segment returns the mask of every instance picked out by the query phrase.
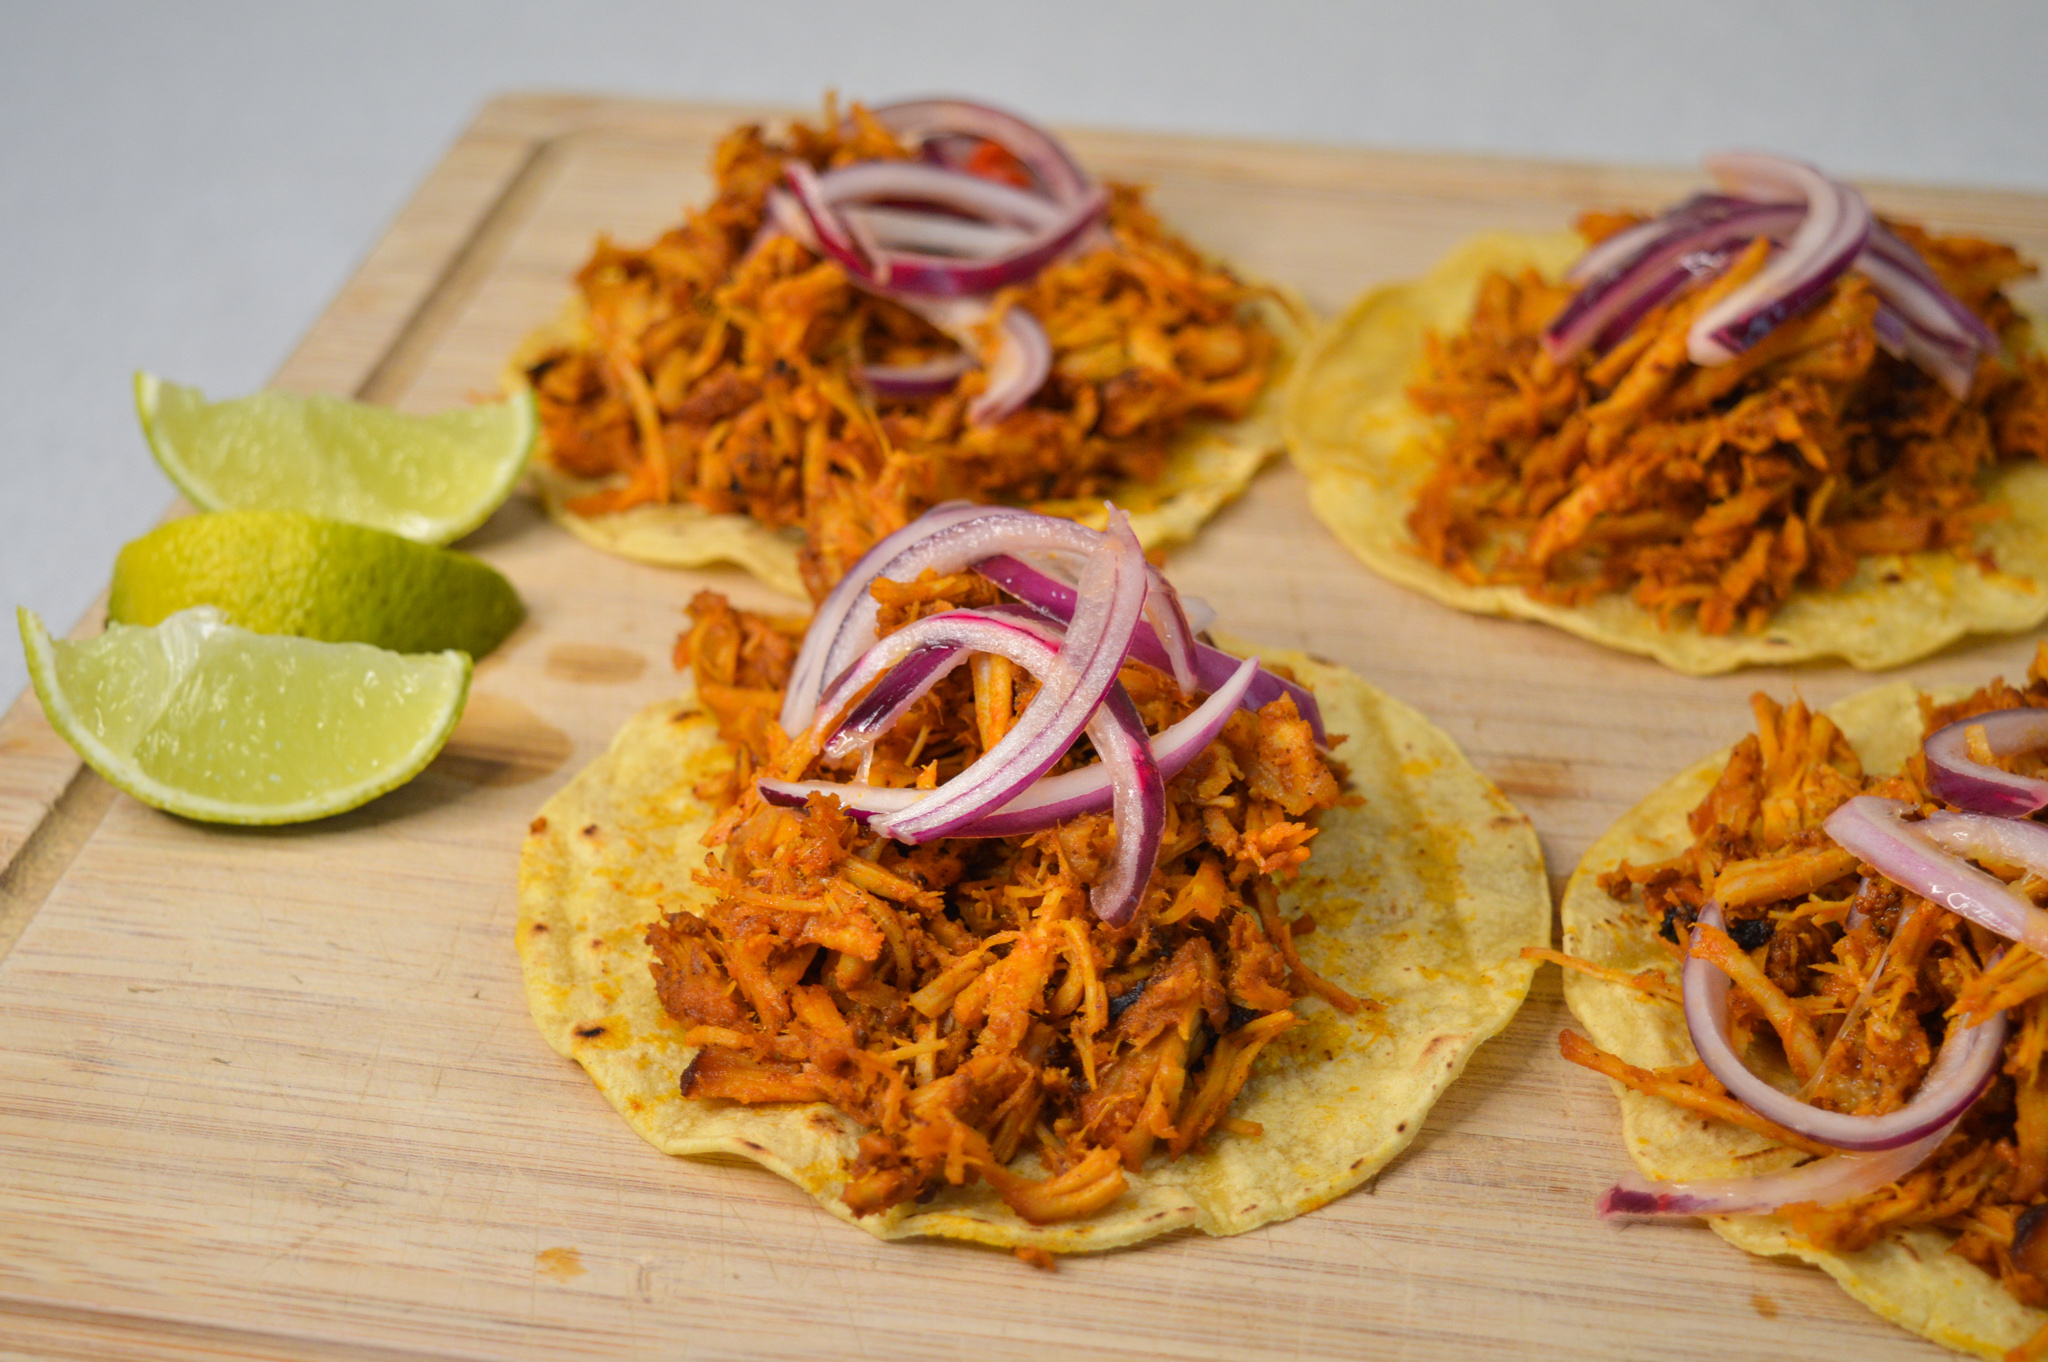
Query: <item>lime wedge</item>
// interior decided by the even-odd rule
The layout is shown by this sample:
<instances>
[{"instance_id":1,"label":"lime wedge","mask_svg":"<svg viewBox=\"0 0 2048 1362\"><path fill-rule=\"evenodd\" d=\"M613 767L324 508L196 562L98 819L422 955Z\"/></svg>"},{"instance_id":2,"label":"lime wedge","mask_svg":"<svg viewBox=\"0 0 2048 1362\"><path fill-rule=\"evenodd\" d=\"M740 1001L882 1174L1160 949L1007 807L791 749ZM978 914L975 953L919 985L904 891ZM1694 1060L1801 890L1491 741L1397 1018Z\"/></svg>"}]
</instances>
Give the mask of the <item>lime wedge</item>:
<instances>
[{"instance_id":1,"label":"lime wedge","mask_svg":"<svg viewBox=\"0 0 2048 1362\"><path fill-rule=\"evenodd\" d=\"M266 391L238 399L209 403L200 391L138 372L134 392L143 431L159 464L184 495L202 510L289 509L382 529L425 543L443 544L477 529L506 498L530 457L539 423L532 393L424 418L338 398Z\"/></svg>"},{"instance_id":2,"label":"lime wedge","mask_svg":"<svg viewBox=\"0 0 2048 1362\"><path fill-rule=\"evenodd\" d=\"M51 639L38 615L22 607L17 613L32 683L52 727L104 778L146 804L201 821L252 824L301 822L352 809L414 777L445 743L461 712L470 681L471 660L459 652L406 656L360 644L339 644L252 633L226 624L219 610L202 607L178 613L152 629L111 623L99 638L75 642Z\"/></svg>"},{"instance_id":3,"label":"lime wedge","mask_svg":"<svg viewBox=\"0 0 2048 1362\"><path fill-rule=\"evenodd\" d=\"M254 631L338 642L361 642L404 654L459 649L480 658L498 645L523 616L523 606L509 582L491 566L460 552L417 543L384 531L288 511L235 511L174 519L124 547L116 560L109 598L109 619L146 627L197 604L217 606L230 624Z\"/></svg>"}]
</instances>

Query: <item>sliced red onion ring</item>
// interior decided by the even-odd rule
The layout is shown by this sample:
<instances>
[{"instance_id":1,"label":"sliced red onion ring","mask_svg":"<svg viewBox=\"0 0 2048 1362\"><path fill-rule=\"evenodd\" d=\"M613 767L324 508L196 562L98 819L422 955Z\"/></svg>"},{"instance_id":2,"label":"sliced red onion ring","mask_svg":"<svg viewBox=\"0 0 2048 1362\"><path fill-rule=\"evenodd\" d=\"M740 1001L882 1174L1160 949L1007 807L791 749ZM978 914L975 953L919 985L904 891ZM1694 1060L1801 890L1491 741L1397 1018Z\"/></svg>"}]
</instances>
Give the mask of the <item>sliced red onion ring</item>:
<instances>
[{"instance_id":1,"label":"sliced red onion ring","mask_svg":"<svg viewBox=\"0 0 2048 1362\"><path fill-rule=\"evenodd\" d=\"M1040 692L1012 730L1012 735L1062 721L1061 688L1067 688L1074 708L1087 693L1091 672L1078 672L1066 649L1090 646L1080 627L1061 644L1044 637L1049 627L1028 619L1001 618L974 611L951 611L914 622L875 645L820 706L820 720L829 720L850 696L881 675L881 681L825 746L827 756L845 756L876 741L914 701L973 651L1007 657L1041 679ZM1109 874L1091 889L1091 906L1100 918L1116 926L1128 920L1140 903L1157 860L1165 818L1164 780L1142 720L1111 669L1109 686L1088 703L1082 724L1067 733L1053 757L1031 775L1027 785L1063 754L1084 726L1097 751L1109 791L1117 841ZM957 826L921 836L892 830L930 811L925 805L959 797L960 788L1002 779L1009 764L1034 760L1037 746L1027 739L1012 753L1003 752L1008 735L956 777L916 802L868 818L875 831L904 840L963 835ZM1126 583L1138 575L1124 559L1140 555L1126 525L1121 544L1114 528L1097 556L1111 571L1091 573L1111 592L1104 620L1110 629L1117 627L1116 601L1136 595ZM1048 716L1036 713L1049 692L1057 696ZM1136 598L1126 602L1132 627L1136 624ZM1103 637L1095 646L1118 649L1115 638ZM990 810L976 809L968 824Z\"/></svg>"},{"instance_id":2,"label":"sliced red onion ring","mask_svg":"<svg viewBox=\"0 0 2048 1362\"><path fill-rule=\"evenodd\" d=\"M1720 273L1740 246L1760 236L1778 238L1797 229L1806 214L1799 206L1748 202L1716 196L1712 212L1680 212L1660 221L1668 230L1653 237L1614 268L1591 277L1544 330L1543 345L1556 361L1567 360L1598 340L1623 336L1639 319L1690 282Z\"/></svg>"},{"instance_id":3,"label":"sliced red onion ring","mask_svg":"<svg viewBox=\"0 0 2048 1362\"><path fill-rule=\"evenodd\" d=\"M1144 556L1123 512L1112 509L1108 527L1082 576L1079 604L1055 663L1012 729L969 768L911 808L873 821L876 832L916 844L940 837L1005 804L1045 773L1068 749L1115 683L1143 607L1148 578Z\"/></svg>"},{"instance_id":4,"label":"sliced red onion ring","mask_svg":"<svg viewBox=\"0 0 2048 1362\"><path fill-rule=\"evenodd\" d=\"M870 110L873 117L908 147L942 149L947 141L968 138L997 142L1021 162L1055 201L1067 203L1085 193L1091 182L1058 141L1027 119L981 103L947 97L896 102Z\"/></svg>"},{"instance_id":5,"label":"sliced red onion ring","mask_svg":"<svg viewBox=\"0 0 2048 1362\"><path fill-rule=\"evenodd\" d=\"M836 762L870 745L888 731L913 703L974 652L1005 656L1037 676L1046 673L1059 646L1059 634L1042 621L975 610L952 610L911 622L871 647L848 672L834 682L818 705L817 724L830 724L857 694L873 686L822 741L821 755Z\"/></svg>"},{"instance_id":6,"label":"sliced red onion ring","mask_svg":"<svg viewBox=\"0 0 2048 1362\"><path fill-rule=\"evenodd\" d=\"M1107 785L1117 845L1108 875L1090 888L1090 905L1099 918L1115 926L1127 922L1141 902L1157 860L1164 829L1165 808L1164 781L1142 720L1128 694L1114 682L1087 722L1085 730L1101 758L1098 766ZM993 640L995 651L1026 667L1048 684L1059 673L1058 649L1021 632ZM915 792L937 798L997 754L993 748L953 781L932 792ZM876 830L915 811L915 804L867 820ZM1009 835L974 831L978 820L945 836ZM998 809L991 818L1000 819L1006 810ZM866 739L870 743L880 734L871 732Z\"/></svg>"},{"instance_id":7,"label":"sliced red onion ring","mask_svg":"<svg viewBox=\"0 0 2048 1362\"><path fill-rule=\"evenodd\" d=\"M1063 625L1071 617L1076 600L1074 588L1011 555L996 555L975 564L975 570L1048 618ZM1255 711L1284 694L1294 697L1297 713L1309 722L1317 744L1327 747L1327 736L1316 697L1308 689L1262 669L1244 697L1244 707ZM1222 650L1197 642L1193 643L1194 684L1182 687L1188 694L1217 688L1238 666L1238 659ZM1147 627L1134 632L1130 657L1165 670L1172 670L1168 650L1158 634Z\"/></svg>"},{"instance_id":8,"label":"sliced red onion ring","mask_svg":"<svg viewBox=\"0 0 2048 1362\"><path fill-rule=\"evenodd\" d=\"M1029 232L1019 228L969 219L877 205L848 206L842 213L850 227L863 232L884 249L930 252L967 258L988 258L1014 249L1029 240Z\"/></svg>"},{"instance_id":9,"label":"sliced red onion ring","mask_svg":"<svg viewBox=\"0 0 2048 1362\"><path fill-rule=\"evenodd\" d=\"M1953 1123L1981 1093L1995 1073L2007 1025L2002 1012L1974 1026L1952 1024L1936 1058L1913 1098L1897 1111L1874 1117L1827 1111L1778 1090L1748 1070L1729 1041L1727 995L1731 980L1715 963L1696 955L1687 955L1681 978L1687 1027L1700 1058L1731 1095L1765 1118L1816 1141L1851 1151L1889 1150L1922 1141ZM1702 926L1724 927L1720 904L1709 902L1698 915Z\"/></svg>"},{"instance_id":10,"label":"sliced red onion ring","mask_svg":"<svg viewBox=\"0 0 2048 1362\"><path fill-rule=\"evenodd\" d=\"M1701 223L1726 210L1728 206L1748 203L1726 195L1699 193L1661 215L1613 234L1587 249L1564 273L1565 282L1582 284L1617 269L1671 232Z\"/></svg>"},{"instance_id":11,"label":"sliced red onion ring","mask_svg":"<svg viewBox=\"0 0 2048 1362\"><path fill-rule=\"evenodd\" d=\"M914 522L878 541L851 567L816 609L795 660L778 720L785 733L793 736L809 726L825 683L832 674L826 670L832 646L849 614L865 600L869 608L865 618L866 638L857 652L873 641L875 618L869 587L906 549L950 525L987 514L990 509L960 500L937 505Z\"/></svg>"},{"instance_id":12,"label":"sliced red onion ring","mask_svg":"<svg viewBox=\"0 0 2048 1362\"><path fill-rule=\"evenodd\" d=\"M1881 222L1873 221L1870 238L1855 267L1869 276L1880 291L1908 319L1932 333L1952 333L1974 342L1979 349L1996 353L2001 347L2000 339L1974 311L1948 291L1917 251Z\"/></svg>"},{"instance_id":13,"label":"sliced red onion ring","mask_svg":"<svg viewBox=\"0 0 2048 1362\"><path fill-rule=\"evenodd\" d=\"M864 364L857 367L856 374L871 391L883 397L926 397L939 395L952 391L962 376L973 367L973 363L963 351L914 365L892 365Z\"/></svg>"},{"instance_id":14,"label":"sliced red onion ring","mask_svg":"<svg viewBox=\"0 0 2048 1362\"><path fill-rule=\"evenodd\" d=\"M1623 1175L1597 1202L1598 1213L1605 1218L1638 1218L1762 1213L1805 1201L1828 1206L1852 1199L1904 1178L1935 1152L1957 1123L1957 1117L1915 1141L1877 1152L1827 1156L1788 1170L1749 1177L1658 1182L1633 1173Z\"/></svg>"},{"instance_id":15,"label":"sliced red onion ring","mask_svg":"<svg viewBox=\"0 0 2048 1362\"><path fill-rule=\"evenodd\" d=\"M952 833L953 837L1007 837L1038 832L1079 815L1104 811L1112 808L1112 780L1101 762L1071 771L1045 777L1009 803ZM1163 780L1173 779L1207 748L1239 705L1259 672L1256 659L1244 659L1226 681L1184 719L1153 736L1149 744ZM766 801L789 807L801 806L813 792L835 796L849 815L864 824L875 817L904 810L931 792L922 790L815 781L791 782L764 779L756 783Z\"/></svg>"},{"instance_id":16,"label":"sliced red onion ring","mask_svg":"<svg viewBox=\"0 0 2048 1362\"><path fill-rule=\"evenodd\" d=\"M978 296L1028 279L1079 241L1107 210L1107 192L1096 186L1070 204L1050 204L1026 192L977 177L913 162L865 162L818 174L801 160L791 160L786 175L797 204L808 219L819 248L862 284L894 294L946 297ZM892 201L931 201L1030 227L1025 241L999 254L969 259L879 249L877 242L862 243L842 211L848 204L876 198ZM1011 209L1023 203L1054 214L1048 222L1021 221Z\"/></svg>"},{"instance_id":17,"label":"sliced red onion ring","mask_svg":"<svg viewBox=\"0 0 2048 1362\"><path fill-rule=\"evenodd\" d=\"M1102 541L1102 533L1068 520L1019 509L954 502L933 509L865 554L836 586L818 612L800 650L782 712L784 731L794 734L807 726L826 683L848 669L875 642L878 608L869 591L878 577L900 582L914 581L927 568L942 575L959 571L994 555L1057 553L1084 556L1094 553ZM1161 590L1172 590L1161 574L1146 563L1147 582L1159 581Z\"/></svg>"},{"instance_id":18,"label":"sliced red onion ring","mask_svg":"<svg viewBox=\"0 0 2048 1362\"><path fill-rule=\"evenodd\" d=\"M1006 309L998 326L996 350L984 363L989 375L988 386L969 403L968 416L973 423L985 425L997 423L1028 402L1050 375L1053 356L1051 343L1035 317L1022 307L1013 305Z\"/></svg>"},{"instance_id":19,"label":"sliced red onion ring","mask_svg":"<svg viewBox=\"0 0 2048 1362\"><path fill-rule=\"evenodd\" d=\"M2030 820L1979 813L1953 813L1938 811L1911 826L1937 846L1952 853L2024 868L2038 875L2048 876L2048 826Z\"/></svg>"},{"instance_id":20,"label":"sliced red onion ring","mask_svg":"<svg viewBox=\"0 0 2048 1362\"><path fill-rule=\"evenodd\" d=\"M919 162L881 160L852 163L817 175L821 201L843 210L855 205L932 205L985 222L1003 223L1033 233L1043 232L1071 216L1071 210L1027 190L979 176Z\"/></svg>"},{"instance_id":21,"label":"sliced red onion ring","mask_svg":"<svg viewBox=\"0 0 2048 1362\"><path fill-rule=\"evenodd\" d=\"M1902 887L1943 906L1986 929L2039 953L2048 953L2048 914L2023 898L1998 879L1947 854L1920 825L1899 821L1913 807L1901 801L1866 795L1850 799L1829 816L1823 827L1832 839Z\"/></svg>"},{"instance_id":22,"label":"sliced red onion ring","mask_svg":"<svg viewBox=\"0 0 2048 1362\"><path fill-rule=\"evenodd\" d=\"M1937 335L1922 328L1887 304L1881 304L1874 320L1880 345L1893 356L1910 362L1931 375L1949 392L1959 400L1967 399L1973 386L1981 353L1972 342L1952 335Z\"/></svg>"},{"instance_id":23,"label":"sliced red onion ring","mask_svg":"<svg viewBox=\"0 0 2048 1362\"><path fill-rule=\"evenodd\" d=\"M1994 755L2013 756L2048 747L2048 709L2020 708L1987 713L1952 723L1933 733L1923 744L1931 794L1962 809L2021 818L2048 806L2048 781L2016 775L1975 762L1968 755L1966 732L1972 726L1981 726Z\"/></svg>"},{"instance_id":24,"label":"sliced red onion ring","mask_svg":"<svg viewBox=\"0 0 2048 1362\"><path fill-rule=\"evenodd\" d=\"M820 254L834 259L857 280L866 281L872 276L872 266L843 218L827 198L818 173L800 159L792 159L785 165L785 176L792 199L804 222L805 232L796 234Z\"/></svg>"},{"instance_id":25,"label":"sliced red onion ring","mask_svg":"<svg viewBox=\"0 0 2048 1362\"><path fill-rule=\"evenodd\" d=\"M1735 193L1769 201L1804 200L1806 216L1786 246L1757 275L1696 317L1688 336L1688 357L1701 366L1726 362L1761 339L1781 321L1813 305L1835 278L1850 266L1869 239L1872 217L1863 196L1851 187L1832 181L1810 166L1784 158L1751 153L1728 153L1706 158L1707 169Z\"/></svg>"}]
</instances>

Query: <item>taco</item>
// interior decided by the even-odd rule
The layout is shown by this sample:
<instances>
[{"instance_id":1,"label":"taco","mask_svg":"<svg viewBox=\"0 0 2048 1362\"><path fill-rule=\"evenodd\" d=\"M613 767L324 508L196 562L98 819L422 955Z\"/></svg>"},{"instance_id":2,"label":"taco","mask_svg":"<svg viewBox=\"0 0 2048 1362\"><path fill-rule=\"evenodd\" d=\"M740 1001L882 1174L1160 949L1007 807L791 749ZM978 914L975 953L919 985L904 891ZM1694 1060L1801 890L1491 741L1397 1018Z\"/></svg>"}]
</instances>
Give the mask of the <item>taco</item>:
<instances>
[{"instance_id":1,"label":"taco","mask_svg":"<svg viewBox=\"0 0 2048 1362\"><path fill-rule=\"evenodd\" d=\"M1721 1236L1752 1252L1812 1262L1882 1316L1949 1347L1989 1357L2048 1345L2048 971L2037 951L2048 945L2048 828L2024 813L2048 803L2048 644L2019 688L2000 681L1940 703L1903 682L1871 690L1818 714L1756 696L1757 733L1674 779L1614 825L1572 875L1562 905L1566 1001L1588 1036L1561 1035L1565 1056L1611 1077L1622 1105L1624 1146L1647 1180L1627 1177L1601 1200L1606 1215L1704 1215Z\"/></svg>"},{"instance_id":2,"label":"taco","mask_svg":"<svg viewBox=\"0 0 2048 1362\"><path fill-rule=\"evenodd\" d=\"M883 1238L941 1235L1041 1255L1113 1248L1188 1226L1229 1235L1315 1208L1370 1178L1415 1137L1432 1103L1520 1004L1533 969L1520 950L1548 939L1548 890L1532 828L1428 721L1338 667L1286 652L1250 664L1178 627L1179 607L1117 513L1102 534L1048 517L964 507L949 540L925 518L841 583L805 634L702 594L677 653L693 686L641 714L535 818L521 858L518 940L532 1013L549 1044L581 1065L636 1132L669 1154L739 1154L789 1178L834 1214ZM1084 564L1078 583L1024 563L1061 547ZM857 658L851 675L832 686L834 642Z\"/></svg>"},{"instance_id":3,"label":"taco","mask_svg":"<svg viewBox=\"0 0 2048 1362\"><path fill-rule=\"evenodd\" d=\"M1726 156L1708 162L1731 192L1699 195L1658 219L1588 213L1577 234L1489 235L1466 242L1424 278L1371 291L1313 340L1292 380L1284 414L1290 451L1310 480L1314 512L1375 571L1459 609L1534 619L1695 675L1831 656L1868 670L1902 665L1971 632L2020 632L2048 617L2048 368L2003 289L2034 270L2009 247L1872 217L1857 192L1775 157Z\"/></svg>"},{"instance_id":4,"label":"taco","mask_svg":"<svg viewBox=\"0 0 2048 1362\"><path fill-rule=\"evenodd\" d=\"M960 100L920 100L839 114L830 100L819 126L795 121L779 139L752 124L729 133L714 155L715 198L646 248L599 241L564 315L531 336L510 361L506 382L535 390L543 428L536 483L551 514L580 538L610 552L676 567L734 561L781 590L820 597L873 542L946 499L1025 505L1099 522L1105 494L1127 509L1148 549L1188 538L1280 450L1278 380L1299 340L1298 307L1206 258L1152 215L1138 187L1094 182L1052 136L1013 115Z\"/></svg>"}]
</instances>

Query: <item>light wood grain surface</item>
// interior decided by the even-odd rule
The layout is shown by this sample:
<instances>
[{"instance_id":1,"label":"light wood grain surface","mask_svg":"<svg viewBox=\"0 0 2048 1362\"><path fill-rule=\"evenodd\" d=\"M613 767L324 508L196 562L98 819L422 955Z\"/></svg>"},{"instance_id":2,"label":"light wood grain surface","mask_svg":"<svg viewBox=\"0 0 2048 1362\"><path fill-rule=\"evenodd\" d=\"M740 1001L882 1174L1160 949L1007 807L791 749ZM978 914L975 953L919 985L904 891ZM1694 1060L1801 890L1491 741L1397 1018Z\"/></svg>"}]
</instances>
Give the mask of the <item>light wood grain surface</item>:
<instances>
[{"instance_id":1,"label":"light wood grain surface","mask_svg":"<svg viewBox=\"0 0 2048 1362\"><path fill-rule=\"evenodd\" d=\"M1555 1054L1566 1015L1549 970L1512 1028L1483 1049L1410 1150L1371 1186L1311 1215L1230 1240L1188 1235L1038 1273L1001 1254L948 1245L875 1243L750 1164L666 1159L641 1143L528 1023L511 938L517 851L531 813L637 708L675 689L667 658L685 600L706 584L758 606L777 599L736 574L663 572L594 555L516 499L465 545L506 571L529 604L530 620L482 666L457 738L419 781L355 813L314 826L249 832L190 825L140 806L83 772L25 696L0 726L0 1358L236 1358L1207 1357L1916 1357L1940 1351L1879 1322L1810 1270L1745 1257L1695 1225L1618 1228L1592 1219L1590 1201L1623 1161L1608 1087ZM1237 633L1337 659L1432 716L1535 821L1556 882L1612 818L1673 772L1743 732L1752 688L1829 703L1872 679L1835 667L1689 680L1536 626L1459 616L1372 578L1311 520L1298 477L1275 467L1171 567ZM710 142L741 110L522 95L493 103L458 143L278 374L281 387L347 392L425 412L487 392L514 341L556 309L597 232L642 240L706 194ZM1149 182L1165 215L1206 245L1334 310L1366 285L1416 272L1470 230L1562 226L1584 205L1659 202L1684 186L1666 174L1076 132L1072 144L1097 172ZM2048 200L1877 186L1879 207L1996 233L2048 257ZM1960 646L1908 673L1931 686L2022 670L2032 638Z\"/></svg>"}]
</instances>

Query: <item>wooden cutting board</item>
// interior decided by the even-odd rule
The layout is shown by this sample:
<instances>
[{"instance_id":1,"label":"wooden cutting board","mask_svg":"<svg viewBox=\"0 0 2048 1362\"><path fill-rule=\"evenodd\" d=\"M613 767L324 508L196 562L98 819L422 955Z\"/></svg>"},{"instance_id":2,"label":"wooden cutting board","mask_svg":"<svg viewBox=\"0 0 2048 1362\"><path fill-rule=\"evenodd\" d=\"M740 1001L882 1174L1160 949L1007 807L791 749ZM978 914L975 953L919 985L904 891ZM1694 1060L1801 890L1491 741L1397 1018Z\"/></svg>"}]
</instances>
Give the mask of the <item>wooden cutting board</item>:
<instances>
[{"instance_id":1,"label":"wooden cutting board","mask_svg":"<svg viewBox=\"0 0 2048 1362\"><path fill-rule=\"evenodd\" d=\"M1483 1048L1410 1149L1371 1185L1309 1216L1225 1241L1193 1234L1035 1272L1004 1254L938 1243L878 1244L750 1163L667 1159L639 1141L528 1022L511 938L517 853L530 816L638 708L676 689L668 658L685 600L709 584L751 605L787 604L737 574L664 572L595 555L516 499L466 544L513 578L532 616L478 671L469 711L448 750L410 786L348 816L297 829L233 830L187 824L136 804L81 768L24 695L0 733L0 1358L879 1357L1266 1358L1388 1356L1786 1357L1940 1355L1856 1306L1816 1272L1743 1256L1696 1225L1614 1227L1592 1218L1591 1199L1623 1162L1608 1084L1559 1060L1554 1037L1569 1020L1550 969L1509 1031ZM1872 680L1833 666L1690 680L1538 626L1462 616L1380 582L1309 518L1301 479L1277 466L1172 563L1177 582L1211 600L1234 632L1335 658L1431 715L1537 824L1556 884L1615 815L1678 769L1743 733L1752 688L1826 704ZM516 95L483 110L278 374L277 384L435 411L493 390L501 361L526 330L554 313L597 232L645 240L707 194L710 146L746 110ZM1466 232L1560 227L1588 204L1658 205L1692 183L1691 175L1082 132L1074 148L1096 172L1150 183L1165 218L1247 270L1292 284L1327 313L1370 284L1418 272ZM1874 187L1880 208L2005 238L2048 258L2048 200L2019 194ZM2033 639L1967 643L1909 671L1929 685L2021 672Z\"/></svg>"}]
</instances>

